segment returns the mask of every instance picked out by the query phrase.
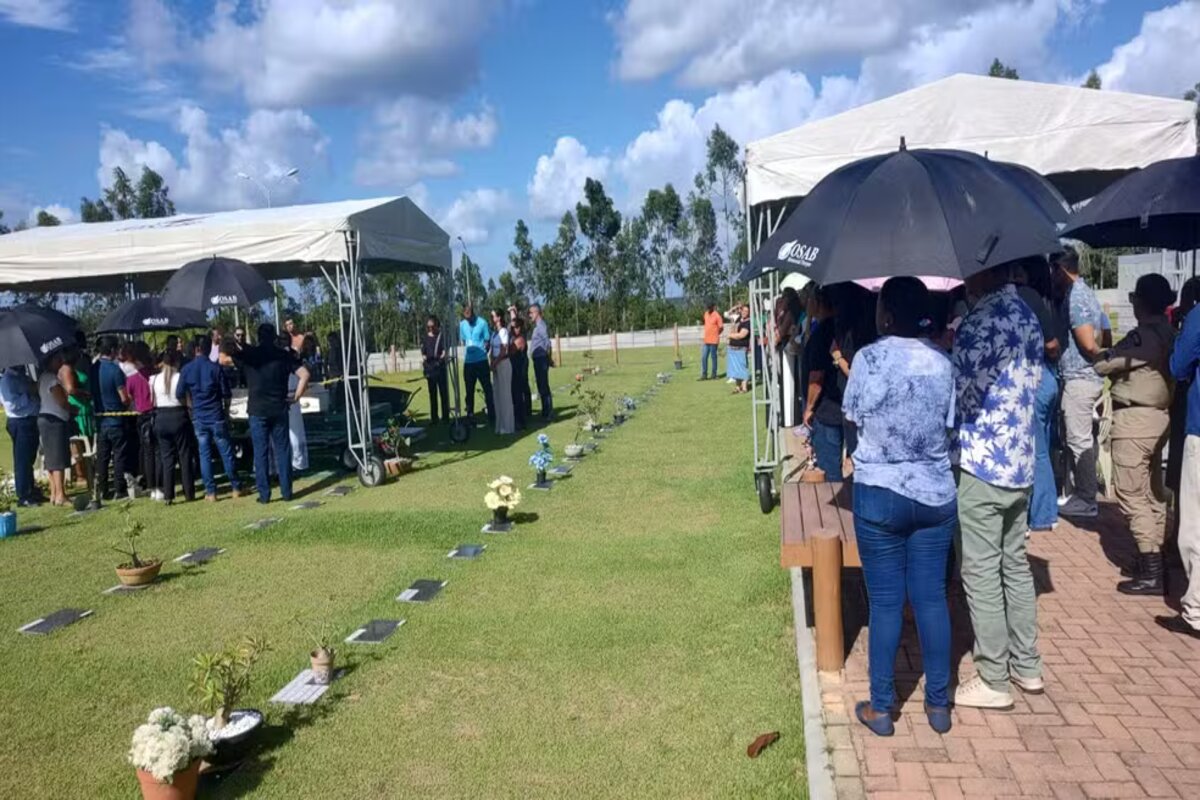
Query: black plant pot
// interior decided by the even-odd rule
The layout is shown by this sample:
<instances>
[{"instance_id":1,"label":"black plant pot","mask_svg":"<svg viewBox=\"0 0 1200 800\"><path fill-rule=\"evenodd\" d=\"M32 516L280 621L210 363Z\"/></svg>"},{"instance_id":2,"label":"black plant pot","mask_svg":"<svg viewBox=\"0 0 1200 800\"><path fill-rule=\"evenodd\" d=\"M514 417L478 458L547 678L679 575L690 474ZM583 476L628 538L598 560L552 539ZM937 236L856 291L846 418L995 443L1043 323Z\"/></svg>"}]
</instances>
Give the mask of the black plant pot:
<instances>
[{"instance_id":1,"label":"black plant pot","mask_svg":"<svg viewBox=\"0 0 1200 800\"><path fill-rule=\"evenodd\" d=\"M235 766L245 760L251 754L258 739L264 728L264 715L256 709L236 709L231 714L231 723L240 715L248 715L256 720L252 726L234 736L219 738L214 740L214 752L206 759L214 770Z\"/></svg>"},{"instance_id":2,"label":"black plant pot","mask_svg":"<svg viewBox=\"0 0 1200 800\"><path fill-rule=\"evenodd\" d=\"M541 486L547 482L546 474L546 470L539 469L536 473L536 483Z\"/></svg>"},{"instance_id":3,"label":"black plant pot","mask_svg":"<svg viewBox=\"0 0 1200 800\"><path fill-rule=\"evenodd\" d=\"M617 425L622 425L626 420L626 415L624 414L618 413L614 415L613 422Z\"/></svg>"},{"instance_id":4,"label":"black plant pot","mask_svg":"<svg viewBox=\"0 0 1200 800\"><path fill-rule=\"evenodd\" d=\"M493 515L492 522L493 526L499 527L508 523L508 510L507 506L501 506L493 511Z\"/></svg>"},{"instance_id":5,"label":"black plant pot","mask_svg":"<svg viewBox=\"0 0 1200 800\"><path fill-rule=\"evenodd\" d=\"M674 362L674 366L676 370L682 370L683 368L683 364L682 360L677 360Z\"/></svg>"}]
</instances>

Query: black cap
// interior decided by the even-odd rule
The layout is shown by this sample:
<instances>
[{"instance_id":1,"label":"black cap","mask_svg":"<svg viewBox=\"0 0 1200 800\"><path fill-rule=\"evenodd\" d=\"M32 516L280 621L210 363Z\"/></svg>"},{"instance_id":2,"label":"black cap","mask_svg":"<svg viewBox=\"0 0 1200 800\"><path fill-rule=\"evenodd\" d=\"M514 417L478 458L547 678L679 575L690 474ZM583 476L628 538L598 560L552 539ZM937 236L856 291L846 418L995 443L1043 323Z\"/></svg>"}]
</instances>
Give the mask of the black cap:
<instances>
[{"instance_id":1,"label":"black cap","mask_svg":"<svg viewBox=\"0 0 1200 800\"><path fill-rule=\"evenodd\" d=\"M1136 282L1135 289L1131 296L1135 296L1155 312L1163 311L1176 302L1176 294L1169 282L1163 275L1155 273L1141 275Z\"/></svg>"}]
</instances>

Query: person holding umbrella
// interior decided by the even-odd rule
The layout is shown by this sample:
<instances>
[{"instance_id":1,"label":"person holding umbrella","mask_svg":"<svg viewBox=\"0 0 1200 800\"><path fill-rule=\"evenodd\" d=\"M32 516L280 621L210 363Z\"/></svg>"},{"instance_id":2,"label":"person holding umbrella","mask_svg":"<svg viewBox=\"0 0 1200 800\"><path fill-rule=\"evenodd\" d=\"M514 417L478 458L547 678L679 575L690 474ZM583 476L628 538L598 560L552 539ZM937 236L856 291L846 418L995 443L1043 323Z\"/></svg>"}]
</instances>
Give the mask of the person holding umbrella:
<instances>
[{"instance_id":1,"label":"person holding umbrella","mask_svg":"<svg viewBox=\"0 0 1200 800\"><path fill-rule=\"evenodd\" d=\"M958 468L959 563L975 636L974 661L978 674L957 687L955 702L959 706L989 709L1012 708L1011 682L1030 694L1044 691L1038 636L1036 594L1026 551L1026 523L1035 470L1035 403L1044 357L1044 342L1038 319L1010 282L1010 266L1002 265L966 277L967 292L976 302L956 334L951 358L955 375L957 436L953 440L952 457Z\"/></svg>"},{"instance_id":2,"label":"person holding umbrella","mask_svg":"<svg viewBox=\"0 0 1200 800\"><path fill-rule=\"evenodd\" d=\"M241 483L236 469L227 406L232 394L226 374L220 365L210 360L212 341L210 336L204 334L194 337L192 345L193 358L181 369L175 391L176 400L189 399L193 426L199 446L199 460L206 501L217 502L217 490L212 464L214 446L219 454L232 489L232 497L241 497Z\"/></svg>"}]
</instances>

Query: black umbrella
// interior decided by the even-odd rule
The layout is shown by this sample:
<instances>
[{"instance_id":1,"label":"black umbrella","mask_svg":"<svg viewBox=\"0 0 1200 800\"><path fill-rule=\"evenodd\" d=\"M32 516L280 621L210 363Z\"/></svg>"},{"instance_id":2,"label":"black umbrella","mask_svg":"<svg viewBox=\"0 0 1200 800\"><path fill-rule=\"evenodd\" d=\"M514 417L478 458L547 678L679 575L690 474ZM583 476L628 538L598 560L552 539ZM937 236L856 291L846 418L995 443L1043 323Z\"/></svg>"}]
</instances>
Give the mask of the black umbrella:
<instances>
[{"instance_id":1,"label":"black umbrella","mask_svg":"<svg viewBox=\"0 0 1200 800\"><path fill-rule=\"evenodd\" d=\"M27 305L0 312L0 369L12 366L42 363L48 356L66 347L73 346L78 325L74 319L54 309L31 305Z\"/></svg>"},{"instance_id":2,"label":"black umbrella","mask_svg":"<svg viewBox=\"0 0 1200 800\"><path fill-rule=\"evenodd\" d=\"M1006 169L973 153L945 150L907 150L902 146L899 152L866 158L840 168L822 180L758 251L747 267L801 273L821 284L894 276L965 277L1005 262L1058 249L1057 226L1025 189L1017 184Z\"/></svg>"},{"instance_id":3,"label":"black umbrella","mask_svg":"<svg viewBox=\"0 0 1200 800\"><path fill-rule=\"evenodd\" d=\"M269 283L250 265L240 260L213 256L185 264L169 279L163 291L162 300L167 305L204 312L210 309L225 306L248 307L273 298L274 293Z\"/></svg>"},{"instance_id":4,"label":"black umbrella","mask_svg":"<svg viewBox=\"0 0 1200 800\"><path fill-rule=\"evenodd\" d=\"M1055 223L1061 225L1067 223L1071 215L1070 205L1055 185L1035 170L1020 164L1005 162L992 162L1005 173L1009 179L1027 193L1043 212Z\"/></svg>"},{"instance_id":5,"label":"black umbrella","mask_svg":"<svg viewBox=\"0 0 1200 800\"><path fill-rule=\"evenodd\" d=\"M1064 237L1078 240L1097 247L1155 247L1179 251L1200 249L1200 155L1189 157L1159 161L1112 184L1076 213L1063 233Z\"/></svg>"},{"instance_id":6,"label":"black umbrella","mask_svg":"<svg viewBox=\"0 0 1200 800\"><path fill-rule=\"evenodd\" d=\"M127 301L107 315L97 329L97 333L137 333L151 331L168 331L207 326L207 320L203 312L189 309L166 305L161 298L154 296L147 296Z\"/></svg>"}]
</instances>

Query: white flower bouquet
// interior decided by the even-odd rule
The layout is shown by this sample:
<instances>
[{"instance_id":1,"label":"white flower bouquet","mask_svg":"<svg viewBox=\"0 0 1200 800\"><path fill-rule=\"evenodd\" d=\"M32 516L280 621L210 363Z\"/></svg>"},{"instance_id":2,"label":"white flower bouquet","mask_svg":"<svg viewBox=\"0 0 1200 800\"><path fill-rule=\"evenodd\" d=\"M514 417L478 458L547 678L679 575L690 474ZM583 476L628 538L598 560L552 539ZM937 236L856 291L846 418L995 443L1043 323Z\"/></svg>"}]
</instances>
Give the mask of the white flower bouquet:
<instances>
[{"instance_id":1,"label":"white flower bouquet","mask_svg":"<svg viewBox=\"0 0 1200 800\"><path fill-rule=\"evenodd\" d=\"M489 491L485 496L485 503L488 509L494 512L502 508L508 511L518 506L521 500L521 493L510 476L501 476L489 484Z\"/></svg>"},{"instance_id":2,"label":"white flower bouquet","mask_svg":"<svg viewBox=\"0 0 1200 800\"><path fill-rule=\"evenodd\" d=\"M187 769L193 761L211 754L213 750L205 717L200 715L186 717L169 707L153 709L149 716L147 722L136 729L133 735L128 760L136 768L151 774L158 782L169 783L176 772Z\"/></svg>"}]
</instances>

